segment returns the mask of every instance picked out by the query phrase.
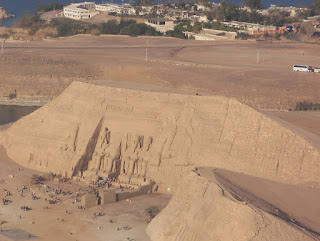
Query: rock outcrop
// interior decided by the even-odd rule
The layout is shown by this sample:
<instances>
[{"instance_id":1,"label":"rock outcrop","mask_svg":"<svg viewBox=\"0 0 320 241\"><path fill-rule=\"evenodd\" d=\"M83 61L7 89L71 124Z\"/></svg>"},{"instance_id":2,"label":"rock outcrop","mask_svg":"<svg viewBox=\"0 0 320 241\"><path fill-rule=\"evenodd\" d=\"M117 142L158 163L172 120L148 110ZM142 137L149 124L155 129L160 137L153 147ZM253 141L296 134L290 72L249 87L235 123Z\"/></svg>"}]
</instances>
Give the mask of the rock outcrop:
<instances>
[{"instance_id":1,"label":"rock outcrop","mask_svg":"<svg viewBox=\"0 0 320 241\"><path fill-rule=\"evenodd\" d=\"M231 199L216 183L208 181L205 177L200 177L194 173L189 173L179 185L175 194L166 208L154 218L147 228L147 232L152 240L163 241L187 241L210 240L214 241L218 240L245 241L249 240L256 241L264 240L291 241L298 241L302 240L306 241L313 240L309 235L298 230L291 225L261 210L251 207L244 203Z\"/></svg>"},{"instance_id":2,"label":"rock outcrop","mask_svg":"<svg viewBox=\"0 0 320 241\"><path fill-rule=\"evenodd\" d=\"M140 91L106 87L74 82L56 99L29 115L16 122L0 136L0 142L6 149L9 157L24 166L42 171L53 172L68 177L76 177L91 180L98 176L109 177L117 176L124 182L142 183L152 179L163 188L174 189L180 179L196 166L207 166L227 169L277 181L294 184L314 186L320 183L320 173L319 150L306 140L260 113L233 99L210 96L194 96Z\"/></svg>"},{"instance_id":3,"label":"rock outcrop","mask_svg":"<svg viewBox=\"0 0 320 241\"><path fill-rule=\"evenodd\" d=\"M169 204L149 225L147 231L152 240L162 241L191 240L312 240L308 235L285 222L257 208L235 200L222 191L218 184L190 171L196 166L223 168L259 177L287 183L311 186L317 186L320 182L320 173L319 150L305 139L251 108L235 100L221 97L180 95L113 88L73 82L59 97L31 114L19 120L0 134L0 144L4 146L9 157L23 166L41 171L56 173L90 182L95 181L100 177L117 177L121 182L142 185L155 181L164 190L177 190Z\"/></svg>"},{"instance_id":4,"label":"rock outcrop","mask_svg":"<svg viewBox=\"0 0 320 241\"><path fill-rule=\"evenodd\" d=\"M10 14L9 15L3 7L0 7L0 19L5 19L14 17L14 15Z\"/></svg>"}]
</instances>

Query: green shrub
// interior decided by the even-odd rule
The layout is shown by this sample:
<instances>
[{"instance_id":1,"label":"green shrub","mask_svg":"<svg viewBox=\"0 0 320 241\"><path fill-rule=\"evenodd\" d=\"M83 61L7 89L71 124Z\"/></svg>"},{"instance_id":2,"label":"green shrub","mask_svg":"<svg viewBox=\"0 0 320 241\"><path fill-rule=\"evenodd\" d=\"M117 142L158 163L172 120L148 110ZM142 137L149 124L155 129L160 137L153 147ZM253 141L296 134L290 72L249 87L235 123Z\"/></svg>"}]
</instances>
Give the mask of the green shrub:
<instances>
[{"instance_id":1,"label":"green shrub","mask_svg":"<svg viewBox=\"0 0 320 241\"><path fill-rule=\"evenodd\" d=\"M53 2L51 3L46 3L48 4L42 3L38 4L37 7L37 12L41 11L45 12L54 10L63 9L64 5L64 4Z\"/></svg>"},{"instance_id":2,"label":"green shrub","mask_svg":"<svg viewBox=\"0 0 320 241\"><path fill-rule=\"evenodd\" d=\"M75 35L79 33L85 33L88 26L86 23L70 19L56 19L56 21L52 23L54 27L55 26L56 26L58 31L58 36L70 36Z\"/></svg>"},{"instance_id":3,"label":"green shrub","mask_svg":"<svg viewBox=\"0 0 320 241\"><path fill-rule=\"evenodd\" d=\"M99 29L100 29L100 33L103 34L119 34L120 32L119 25L116 20L109 20L108 22L100 24Z\"/></svg>"},{"instance_id":4,"label":"green shrub","mask_svg":"<svg viewBox=\"0 0 320 241\"><path fill-rule=\"evenodd\" d=\"M183 30L177 29L173 29L175 30L171 30L166 32L166 36L174 37L176 38L187 39L187 36L181 31Z\"/></svg>"},{"instance_id":5,"label":"green shrub","mask_svg":"<svg viewBox=\"0 0 320 241\"><path fill-rule=\"evenodd\" d=\"M244 32L239 32L238 30L236 38L244 40L248 39L249 36L250 35Z\"/></svg>"},{"instance_id":6,"label":"green shrub","mask_svg":"<svg viewBox=\"0 0 320 241\"><path fill-rule=\"evenodd\" d=\"M269 38L270 36L270 34L269 33L265 33L264 36L265 38Z\"/></svg>"},{"instance_id":7,"label":"green shrub","mask_svg":"<svg viewBox=\"0 0 320 241\"><path fill-rule=\"evenodd\" d=\"M320 103L316 103L304 101L299 101L301 102L297 102L296 105L295 109L296 111L309 110L320 110Z\"/></svg>"},{"instance_id":8,"label":"green shrub","mask_svg":"<svg viewBox=\"0 0 320 241\"><path fill-rule=\"evenodd\" d=\"M274 37L276 40L280 40L281 36L281 33L276 33Z\"/></svg>"},{"instance_id":9,"label":"green shrub","mask_svg":"<svg viewBox=\"0 0 320 241\"><path fill-rule=\"evenodd\" d=\"M202 29L202 23L198 22L195 22L193 27L192 28L192 32L199 33Z\"/></svg>"},{"instance_id":10,"label":"green shrub","mask_svg":"<svg viewBox=\"0 0 320 241\"><path fill-rule=\"evenodd\" d=\"M36 33L40 28L44 28L49 27L57 29L58 37L65 36L70 36L75 35L81 33L90 33L95 35L106 34L118 34L134 36L143 35L156 36L163 35L159 32L156 29L143 23L138 23L134 20L121 20L119 24L116 20L110 20L105 23L95 24L91 24L87 22L80 21L66 18L55 18L49 23L40 19L40 18L37 14L33 15L26 13L18 22L16 25L18 27L29 29L31 34Z\"/></svg>"},{"instance_id":11,"label":"green shrub","mask_svg":"<svg viewBox=\"0 0 320 241\"><path fill-rule=\"evenodd\" d=\"M32 35L45 24L45 21L40 19L40 16L37 14L31 15L31 14L27 12L26 11L22 17L18 19L17 24L16 22L15 27L24 28L30 29L30 34Z\"/></svg>"}]
</instances>

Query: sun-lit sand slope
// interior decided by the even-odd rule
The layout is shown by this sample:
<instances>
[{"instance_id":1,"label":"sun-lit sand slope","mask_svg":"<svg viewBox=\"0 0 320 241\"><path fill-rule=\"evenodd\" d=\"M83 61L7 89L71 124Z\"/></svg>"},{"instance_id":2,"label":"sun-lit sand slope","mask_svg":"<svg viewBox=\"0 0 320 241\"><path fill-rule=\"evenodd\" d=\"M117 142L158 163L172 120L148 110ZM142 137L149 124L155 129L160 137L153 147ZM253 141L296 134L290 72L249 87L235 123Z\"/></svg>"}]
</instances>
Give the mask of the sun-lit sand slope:
<instances>
[{"instance_id":1,"label":"sun-lit sand slope","mask_svg":"<svg viewBox=\"0 0 320 241\"><path fill-rule=\"evenodd\" d=\"M147 232L152 240L163 241L190 241L207 240L246 241L250 240L255 241L267 240L288 241L306 241L317 240L301 230L296 229L294 226L272 215L246 203L235 200L216 183L205 177L200 177L194 173L189 173L180 183L176 192L169 204L147 227Z\"/></svg>"},{"instance_id":2,"label":"sun-lit sand slope","mask_svg":"<svg viewBox=\"0 0 320 241\"><path fill-rule=\"evenodd\" d=\"M9 157L24 166L43 171L63 174L68 177L79 176L92 170L101 173L111 171L113 160L118 159L121 166L121 174L136 178L144 177L156 181L161 187L174 189L179 181L185 174L196 166L208 166L228 169L256 176L288 183L315 186L320 182L319 167L319 151L306 140L258 112L235 100L221 97L180 95L113 88L74 82L59 97L30 115L21 119L4 132L0 137L0 141L6 149Z\"/></svg>"}]
</instances>

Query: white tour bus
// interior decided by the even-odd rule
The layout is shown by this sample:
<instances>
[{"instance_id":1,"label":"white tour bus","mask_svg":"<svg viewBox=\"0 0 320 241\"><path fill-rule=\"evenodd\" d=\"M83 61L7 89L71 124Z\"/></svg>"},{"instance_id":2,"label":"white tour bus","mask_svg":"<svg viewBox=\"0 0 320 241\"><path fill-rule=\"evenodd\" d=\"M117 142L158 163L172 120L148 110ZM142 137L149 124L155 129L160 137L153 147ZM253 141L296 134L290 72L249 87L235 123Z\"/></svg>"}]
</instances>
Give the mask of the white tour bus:
<instances>
[{"instance_id":1,"label":"white tour bus","mask_svg":"<svg viewBox=\"0 0 320 241\"><path fill-rule=\"evenodd\" d=\"M312 72L313 70L314 69L310 66L306 65L294 65L293 68L294 71L299 71L308 72Z\"/></svg>"}]
</instances>

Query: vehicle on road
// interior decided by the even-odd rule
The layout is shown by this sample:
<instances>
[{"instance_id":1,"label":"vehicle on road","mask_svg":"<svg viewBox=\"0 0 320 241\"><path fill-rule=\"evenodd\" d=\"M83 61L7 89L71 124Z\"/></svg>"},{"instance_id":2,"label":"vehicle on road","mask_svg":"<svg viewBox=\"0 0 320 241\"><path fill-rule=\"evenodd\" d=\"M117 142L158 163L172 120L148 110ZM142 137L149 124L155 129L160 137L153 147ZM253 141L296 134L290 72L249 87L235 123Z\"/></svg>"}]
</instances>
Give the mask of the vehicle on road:
<instances>
[{"instance_id":1,"label":"vehicle on road","mask_svg":"<svg viewBox=\"0 0 320 241\"><path fill-rule=\"evenodd\" d=\"M319 73L320 73L320 67L315 67L314 70L314 72Z\"/></svg>"},{"instance_id":2,"label":"vehicle on road","mask_svg":"<svg viewBox=\"0 0 320 241\"><path fill-rule=\"evenodd\" d=\"M293 68L294 71L310 72L313 72L313 70L312 66L306 65L294 65Z\"/></svg>"}]
</instances>

